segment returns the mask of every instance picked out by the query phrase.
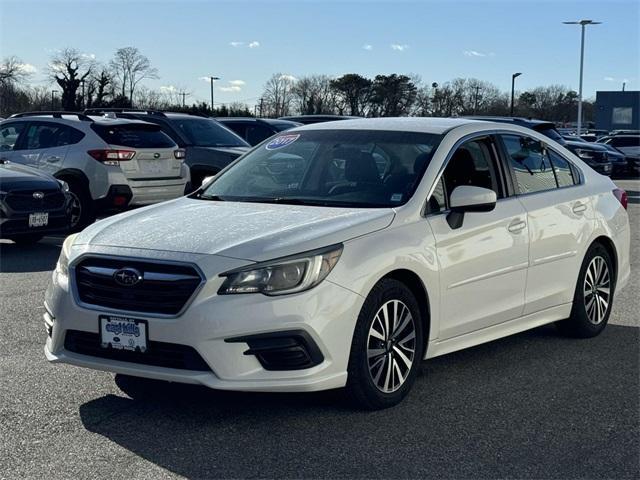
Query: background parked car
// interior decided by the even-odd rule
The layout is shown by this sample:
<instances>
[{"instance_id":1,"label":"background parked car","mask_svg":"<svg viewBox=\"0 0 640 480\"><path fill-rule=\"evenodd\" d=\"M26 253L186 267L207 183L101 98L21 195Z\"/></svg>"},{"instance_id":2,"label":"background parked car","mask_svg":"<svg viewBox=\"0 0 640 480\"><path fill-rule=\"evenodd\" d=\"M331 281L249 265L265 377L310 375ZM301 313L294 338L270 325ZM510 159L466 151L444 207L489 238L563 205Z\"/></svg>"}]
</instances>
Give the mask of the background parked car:
<instances>
[{"instance_id":1,"label":"background parked car","mask_svg":"<svg viewBox=\"0 0 640 480\"><path fill-rule=\"evenodd\" d=\"M615 148L620 151L626 156L628 169L631 173L640 174L640 133L624 132L606 136L598 140L598 143L608 147Z\"/></svg>"},{"instance_id":2,"label":"background parked car","mask_svg":"<svg viewBox=\"0 0 640 480\"><path fill-rule=\"evenodd\" d=\"M539 132L559 143L576 155L594 170L609 177L612 173L613 167L608 155L607 149L597 144L580 141L567 141L557 130L554 123L540 120L528 119L520 117L479 116L478 116L469 116L470 119L482 120L513 124L523 126Z\"/></svg>"},{"instance_id":3,"label":"background parked car","mask_svg":"<svg viewBox=\"0 0 640 480\"><path fill-rule=\"evenodd\" d=\"M216 120L236 133L251 145L254 146L266 139L277 133L302 125L301 123L287 120L279 119L256 118L250 117L216 117Z\"/></svg>"},{"instance_id":4,"label":"background parked car","mask_svg":"<svg viewBox=\"0 0 640 480\"><path fill-rule=\"evenodd\" d=\"M284 116L279 118L279 120L286 120L296 122L303 124L310 124L326 122L333 121L354 119L361 118L356 116L332 115L301 115L297 116Z\"/></svg>"},{"instance_id":5,"label":"background parked car","mask_svg":"<svg viewBox=\"0 0 640 480\"><path fill-rule=\"evenodd\" d=\"M626 156L622 152L611 146L606 144L598 144L604 146L607 150L608 156L612 164L612 174L625 174L628 170L628 165ZM574 135L563 135L564 139L569 142L582 142L586 144L590 144L590 141L582 137L584 136L579 137Z\"/></svg>"},{"instance_id":6,"label":"background parked car","mask_svg":"<svg viewBox=\"0 0 640 480\"><path fill-rule=\"evenodd\" d=\"M9 239L17 243L35 243L47 234L65 231L69 228L72 216L71 203L71 197L68 193L68 184L40 171L26 166L8 162L0 162L0 238Z\"/></svg>"},{"instance_id":7,"label":"background parked car","mask_svg":"<svg viewBox=\"0 0 640 480\"><path fill-rule=\"evenodd\" d=\"M85 114L108 114L116 117L142 120L159 125L163 132L172 138L177 145L186 151L185 163L189 167L191 176L191 184L193 189L199 187L205 177L214 175L249 149L250 145L243 139L214 119L191 114L129 109L92 109L85 110Z\"/></svg>"},{"instance_id":8,"label":"background parked car","mask_svg":"<svg viewBox=\"0 0 640 480\"><path fill-rule=\"evenodd\" d=\"M68 183L74 208L77 213L73 218L72 229L80 228L92 222L99 211L124 208L130 205L144 205L175 198L184 194L189 182L189 170L183 165L184 153L157 125L133 119L110 119L69 112L32 112L14 115L0 124L0 159L28 165L50 174Z\"/></svg>"}]
</instances>

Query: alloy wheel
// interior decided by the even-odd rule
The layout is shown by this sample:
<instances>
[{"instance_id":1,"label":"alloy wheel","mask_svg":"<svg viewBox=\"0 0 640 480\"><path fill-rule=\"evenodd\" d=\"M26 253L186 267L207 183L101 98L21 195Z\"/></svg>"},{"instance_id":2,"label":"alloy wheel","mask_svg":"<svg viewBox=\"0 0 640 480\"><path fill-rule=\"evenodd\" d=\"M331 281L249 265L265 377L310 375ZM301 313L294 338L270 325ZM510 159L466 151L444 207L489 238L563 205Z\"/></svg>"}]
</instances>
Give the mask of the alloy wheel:
<instances>
[{"instance_id":1,"label":"alloy wheel","mask_svg":"<svg viewBox=\"0 0 640 480\"><path fill-rule=\"evenodd\" d=\"M414 361L416 341L416 330L415 321L407 305L399 300L391 300L383 304L377 312L370 327L367 342L367 358L369 373L373 382L378 389L385 393L391 393L399 389L407 379Z\"/></svg>"},{"instance_id":2,"label":"alloy wheel","mask_svg":"<svg viewBox=\"0 0 640 480\"><path fill-rule=\"evenodd\" d=\"M604 258L600 256L596 256L591 261L586 271L584 283L584 300L585 308L589 321L595 325L600 324L605 318L609 307L611 292L611 283L610 276L607 264Z\"/></svg>"}]
</instances>

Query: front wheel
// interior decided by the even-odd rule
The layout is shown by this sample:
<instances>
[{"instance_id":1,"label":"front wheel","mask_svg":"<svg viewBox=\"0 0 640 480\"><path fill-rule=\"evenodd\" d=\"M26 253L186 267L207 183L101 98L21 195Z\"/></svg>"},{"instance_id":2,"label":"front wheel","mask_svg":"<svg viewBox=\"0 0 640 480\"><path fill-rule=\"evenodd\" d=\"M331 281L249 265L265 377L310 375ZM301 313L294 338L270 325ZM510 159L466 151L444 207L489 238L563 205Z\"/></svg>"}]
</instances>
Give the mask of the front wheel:
<instances>
[{"instance_id":1,"label":"front wheel","mask_svg":"<svg viewBox=\"0 0 640 480\"><path fill-rule=\"evenodd\" d=\"M611 312L615 287L615 272L612 259L608 251L600 244L594 244L588 250L579 273L570 318L556 323L557 328L565 335L581 338L588 338L596 336L602 332L606 326Z\"/></svg>"},{"instance_id":2,"label":"front wheel","mask_svg":"<svg viewBox=\"0 0 640 480\"><path fill-rule=\"evenodd\" d=\"M411 290L401 282L393 279L382 279L373 289L365 301L357 321L351 348L346 391L352 401L361 407L372 410L390 407L400 403L409 392L417 374L418 367L422 357L424 346L421 311Z\"/></svg>"}]
</instances>

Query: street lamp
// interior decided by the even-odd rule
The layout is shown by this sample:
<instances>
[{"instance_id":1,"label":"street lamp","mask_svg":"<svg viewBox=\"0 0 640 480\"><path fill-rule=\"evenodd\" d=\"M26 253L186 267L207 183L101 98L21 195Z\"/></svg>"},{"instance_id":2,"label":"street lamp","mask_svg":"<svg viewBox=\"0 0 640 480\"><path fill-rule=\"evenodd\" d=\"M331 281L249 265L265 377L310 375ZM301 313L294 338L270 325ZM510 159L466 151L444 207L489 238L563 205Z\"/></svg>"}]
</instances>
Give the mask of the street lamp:
<instances>
[{"instance_id":1,"label":"street lamp","mask_svg":"<svg viewBox=\"0 0 640 480\"><path fill-rule=\"evenodd\" d=\"M214 108L214 81L219 80L220 80L220 77L214 76L209 76L210 80L211 96L211 106L212 114L213 116Z\"/></svg>"},{"instance_id":2,"label":"street lamp","mask_svg":"<svg viewBox=\"0 0 640 480\"><path fill-rule=\"evenodd\" d=\"M573 21L563 22L563 24L574 25L581 25L581 42L580 65L579 90L578 95L578 108L577 131L578 137L581 133L582 121L582 99L583 77L584 54L584 50L585 30L586 25L595 25L603 22L597 22L590 20L581 20L579 21Z\"/></svg>"},{"instance_id":3,"label":"street lamp","mask_svg":"<svg viewBox=\"0 0 640 480\"><path fill-rule=\"evenodd\" d=\"M511 97L510 114L511 117L515 116L514 115L514 101L515 83L515 79L523 73L520 73L522 72L512 73Z\"/></svg>"},{"instance_id":4,"label":"street lamp","mask_svg":"<svg viewBox=\"0 0 640 480\"><path fill-rule=\"evenodd\" d=\"M56 90L51 90L51 109L52 111L55 110L54 101L54 95L59 92Z\"/></svg>"}]
</instances>

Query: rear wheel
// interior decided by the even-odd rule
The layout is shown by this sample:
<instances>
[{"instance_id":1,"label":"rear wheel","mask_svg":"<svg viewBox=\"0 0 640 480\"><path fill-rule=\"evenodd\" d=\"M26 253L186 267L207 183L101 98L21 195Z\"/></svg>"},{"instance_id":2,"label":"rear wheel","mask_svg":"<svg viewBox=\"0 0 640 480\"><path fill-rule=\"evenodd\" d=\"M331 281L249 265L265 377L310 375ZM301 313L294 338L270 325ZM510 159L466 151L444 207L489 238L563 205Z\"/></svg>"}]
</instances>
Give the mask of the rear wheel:
<instances>
[{"instance_id":1,"label":"rear wheel","mask_svg":"<svg viewBox=\"0 0 640 480\"><path fill-rule=\"evenodd\" d=\"M589 248L580 271L576 288L570 317L555 324L563 334L580 338L589 338L600 334L607 324L611 311L615 287L615 273L612 259L606 248L597 242Z\"/></svg>"},{"instance_id":2,"label":"rear wheel","mask_svg":"<svg viewBox=\"0 0 640 480\"><path fill-rule=\"evenodd\" d=\"M422 356L424 344L420 309L412 292L402 283L393 279L383 279L373 289L365 301L357 322L351 348L346 391L352 401L361 407L368 409L380 409L393 406L401 402L413 385Z\"/></svg>"},{"instance_id":3,"label":"rear wheel","mask_svg":"<svg viewBox=\"0 0 640 480\"><path fill-rule=\"evenodd\" d=\"M95 213L94 204L87 186L82 182L76 179L65 179L69 186L69 194L71 197L71 208L70 231L79 231L95 221Z\"/></svg>"}]
</instances>

